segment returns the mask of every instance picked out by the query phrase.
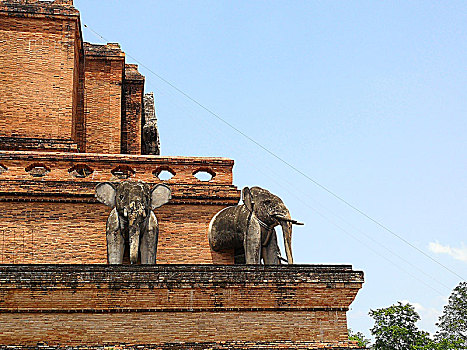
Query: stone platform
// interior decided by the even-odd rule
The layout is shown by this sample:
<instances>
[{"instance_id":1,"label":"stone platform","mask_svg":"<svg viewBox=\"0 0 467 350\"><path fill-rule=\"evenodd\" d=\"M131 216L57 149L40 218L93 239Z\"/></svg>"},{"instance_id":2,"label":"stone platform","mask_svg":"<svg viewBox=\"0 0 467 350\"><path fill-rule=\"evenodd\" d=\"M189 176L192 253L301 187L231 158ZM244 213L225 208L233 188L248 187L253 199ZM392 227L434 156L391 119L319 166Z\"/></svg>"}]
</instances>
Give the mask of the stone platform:
<instances>
[{"instance_id":1,"label":"stone platform","mask_svg":"<svg viewBox=\"0 0 467 350\"><path fill-rule=\"evenodd\" d=\"M348 341L346 312L363 283L363 271L354 271L350 265L285 265L275 266L253 265L156 265L152 266L66 265L0 265L0 344L27 347L43 342L58 348L68 346L119 346L127 348L138 345L156 349L335 349L358 348L355 343Z\"/></svg>"}]
</instances>

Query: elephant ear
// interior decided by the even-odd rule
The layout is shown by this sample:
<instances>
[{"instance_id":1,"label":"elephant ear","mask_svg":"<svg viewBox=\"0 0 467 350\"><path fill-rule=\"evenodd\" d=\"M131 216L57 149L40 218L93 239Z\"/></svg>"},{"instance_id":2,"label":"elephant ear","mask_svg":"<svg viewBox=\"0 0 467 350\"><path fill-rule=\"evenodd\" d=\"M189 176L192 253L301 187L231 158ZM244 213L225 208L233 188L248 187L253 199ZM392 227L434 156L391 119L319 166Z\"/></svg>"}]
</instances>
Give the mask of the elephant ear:
<instances>
[{"instance_id":1,"label":"elephant ear","mask_svg":"<svg viewBox=\"0 0 467 350\"><path fill-rule=\"evenodd\" d=\"M151 194L151 209L153 210L167 203L171 198L171 191L169 187L163 184L159 184L152 189Z\"/></svg>"},{"instance_id":2,"label":"elephant ear","mask_svg":"<svg viewBox=\"0 0 467 350\"><path fill-rule=\"evenodd\" d=\"M254 202L253 197L249 188L248 187L244 187L242 191L242 199L245 205L250 212L252 212L254 207Z\"/></svg>"},{"instance_id":3,"label":"elephant ear","mask_svg":"<svg viewBox=\"0 0 467 350\"><path fill-rule=\"evenodd\" d=\"M104 183L101 183L96 186L95 193L96 191L95 196L99 202L100 202L110 207L115 207L115 203L116 189L111 183L107 182Z\"/></svg>"}]
</instances>

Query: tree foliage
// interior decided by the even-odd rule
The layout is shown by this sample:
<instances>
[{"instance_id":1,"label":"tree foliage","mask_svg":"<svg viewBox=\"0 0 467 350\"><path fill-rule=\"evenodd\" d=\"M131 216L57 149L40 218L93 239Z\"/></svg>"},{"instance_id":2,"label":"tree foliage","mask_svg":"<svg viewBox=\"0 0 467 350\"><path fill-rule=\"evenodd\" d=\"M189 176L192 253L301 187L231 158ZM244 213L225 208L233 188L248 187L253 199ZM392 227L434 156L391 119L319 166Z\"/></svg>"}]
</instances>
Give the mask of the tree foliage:
<instances>
[{"instance_id":1,"label":"tree foliage","mask_svg":"<svg viewBox=\"0 0 467 350\"><path fill-rule=\"evenodd\" d=\"M375 324L370 331L375 338L373 349L378 350L411 350L426 349L431 341L427 332L419 330L415 323L421 318L412 305L408 304L404 305L400 301L397 305L393 305L387 308L383 308L375 310L370 310L370 315L375 319Z\"/></svg>"},{"instance_id":2,"label":"tree foliage","mask_svg":"<svg viewBox=\"0 0 467 350\"><path fill-rule=\"evenodd\" d=\"M467 349L467 282L461 282L452 292L449 298L448 305L445 306L442 314L437 325L440 330L436 333L435 337L438 342L451 343L455 343L457 347L456 349Z\"/></svg>"},{"instance_id":3,"label":"tree foliage","mask_svg":"<svg viewBox=\"0 0 467 350\"><path fill-rule=\"evenodd\" d=\"M376 340L369 348L375 350L456 350L467 349L467 282L462 282L453 290L448 303L445 307L437 325L439 329L434 338L430 338L429 333L419 330L416 324L420 317L413 306L409 304L398 303L389 307L375 310L370 310L369 315L374 318L375 323L373 327L370 331ZM360 332L354 333L349 328L349 339L357 341L359 346L364 347L369 346L370 341Z\"/></svg>"},{"instance_id":4,"label":"tree foliage","mask_svg":"<svg viewBox=\"0 0 467 350\"><path fill-rule=\"evenodd\" d=\"M370 340L366 338L365 337L363 333L359 332L354 333L351 329L348 329L349 339L349 340L353 341L357 341L358 346L365 347L370 344Z\"/></svg>"}]
</instances>

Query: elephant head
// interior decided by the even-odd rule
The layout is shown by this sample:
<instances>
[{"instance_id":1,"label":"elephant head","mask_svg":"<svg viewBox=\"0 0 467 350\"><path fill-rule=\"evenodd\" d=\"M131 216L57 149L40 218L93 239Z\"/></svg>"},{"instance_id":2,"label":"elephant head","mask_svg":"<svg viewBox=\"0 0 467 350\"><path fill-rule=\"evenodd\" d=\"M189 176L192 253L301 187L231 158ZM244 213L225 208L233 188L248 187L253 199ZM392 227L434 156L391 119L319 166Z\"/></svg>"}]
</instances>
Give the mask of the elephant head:
<instances>
[{"instance_id":1,"label":"elephant head","mask_svg":"<svg viewBox=\"0 0 467 350\"><path fill-rule=\"evenodd\" d=\"M154 264L157 245L158 227L157 220L152 210L157 208L168 202L171 197L171 191L167 186L160 184L151 189L148 184L140 181L125 181L116 185L108 182L100 183L96 188L96 198L100 201L113 209L107 221L107 238L108 258L110 263L122 263L123 257L124 245L125 241L129 241L130 262L133 264L137 262L139 253L141 253L141 262L144 264Z\"/></svg>"},{"instance_id":2,"label":"elephant head","mask_svg":"<svg viewBox=\"0 0 467 350\"><path fill-rule=\"evenodd\" d=\"M267 190L259 187L254 187L250 188L246 187L242 191L242 196L245 207L250 211L254 213L259 222L263 232L262 242L263 246L268 245L275 226L280 225L283 233L284 246L286 251L287 261L289 264L293 264L292 247L292 224L301 225L304 224L292 219L288 209L280 198Z\"/></svg>"}]
</instances>

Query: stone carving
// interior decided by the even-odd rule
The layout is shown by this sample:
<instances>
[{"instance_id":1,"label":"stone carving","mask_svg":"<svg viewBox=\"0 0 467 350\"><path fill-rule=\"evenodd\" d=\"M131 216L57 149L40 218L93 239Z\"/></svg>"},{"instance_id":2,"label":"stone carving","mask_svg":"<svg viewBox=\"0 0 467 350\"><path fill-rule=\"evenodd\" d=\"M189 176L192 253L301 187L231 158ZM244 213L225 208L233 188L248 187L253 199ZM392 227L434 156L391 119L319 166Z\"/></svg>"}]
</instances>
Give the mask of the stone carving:
<instances>
[{"instance_id":1,"label":"stone carving","mask_svg":"<svg viewBox=\"0 0 467 350\"><path fill-rule=\"evenodd\" d=\"M129 249L130 262L133 264L137 263L139 256L141 264L155 264L158 238L158 223L155 215L153 209L157 208L168 202L171 198L171 190L166 185L160 184L150 189L149 185L140 181L132 181L128 180L115 185L109 182L101 183L96 186L96 199L113 209L108 217L106 229L108 264L122 264L125 249Z\"/></svg>"},{"instance_id":2,"label":"stone carving","mask_svg":"<svg viewBox=\"0 0 467 350\"><path fill-rule=\"evenodd\" d=\"M154 100L154 96L152 92L144 94L144 107L145 123L143 127L142 142L142 153L149 155L160 155L160 143L157 122L157 118L155 113Z\"/></svg>"},{"instance_id":3,"label":"stone carving","mask_svg":"<svg viewBox=\"0 0 467 350\"><path fill-rule=\"evenodd\" d=\"M288 263L293 264L291 243L292 233L292 224L304 225L291 218L289 211L280 198L268 191L259 187L245 187L242 191L243 204L226 208L217 213L210 222L208 236L211 248L215 251L219 251L227 249L244 249L245 259L246 264L259 264L262 258L264 264L280 264L282 260L277 242L277 236L274 227L278 225L282 227L284 242Z\"/></svg>"}]
</instances>

